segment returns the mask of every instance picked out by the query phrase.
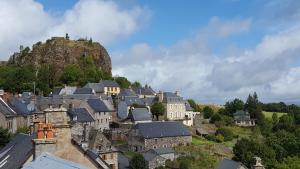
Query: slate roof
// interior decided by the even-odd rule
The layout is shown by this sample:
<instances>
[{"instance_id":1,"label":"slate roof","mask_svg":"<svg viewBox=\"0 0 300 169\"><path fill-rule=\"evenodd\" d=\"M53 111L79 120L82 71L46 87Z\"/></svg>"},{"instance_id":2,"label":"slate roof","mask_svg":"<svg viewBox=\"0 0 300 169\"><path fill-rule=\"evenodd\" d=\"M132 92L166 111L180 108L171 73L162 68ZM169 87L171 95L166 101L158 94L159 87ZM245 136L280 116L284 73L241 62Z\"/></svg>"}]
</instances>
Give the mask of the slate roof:
<instances>
[{"instance_id":1,"label":"slate roof","mask_svg":"<svg viewBox=\"0 0 300 169\"><path fill-rule=\"evenodd\" d=\"M53 107L58 107L58 106L63 104L63 97L59 96L60 97L48 97L38 96L36 100L36 105L38 109L39 110L43 110L49 107L49 105L53 105Z\"/></svg>"},{"instance_id":2,"label":"slate roof","mask_svg":"<svg viewBox=\"0 0 300 169\"><path fill-rule=\"evenodd\" d=\"M91 88L77 88L73 94L93 94L93 89Z\"/></svg>"},{"instance_id":3,"label":"slate roof","mask_svg":"<svg viewBox=\"0 0 300 169\"><path fill-rule=\"evenodd\" d=\"M172 121L169 121L165 122L158 122L140 123L136 124L133 128L134 129L138 129L140 134L145 138L156 138L167 137L186 136L191 136L191 134L187 127L182 124L183 123Z\"/></svg>"},{"instance_id":4,"label":"slate roof","mask_svg":"<svg viewBox=\"0 0 300 169\"><path fill-rule=\"evenodd\" d=\"M152 121L151 114L148 110L147 108L136 108L132 110L131 109L132 120L135 121Z\"/></svg>"},{"instance_id":5,"label":"slate roof","mask_svg":"<svg viewBox=\"0 0 300 169\"><path fill-rule=\"evenodd\" d=\"M237 110L235 114L234 112L234 119L237 120L250 120L250 114L246 111L239 110L238 112Z\"/></svg>"},{"instance_id":6,"label":"slate roof","mask_svg":"<svg viewBox=\"0 0 300 169\"><path fill-rule=\"evenodd\" d=\"M22 166L28 159L33 153L33 146L32 142L33 136L26 135L24 134L17 134L5 147L1 149L0 154L0 169L18 169L22 167Z\"/></svg>"},{"instance_id":7,"label":"slate roof","mask_svg":"<svg viewBox=\"0 0 300 169\"><path fill-rule=\"evenodd\" d=\"M110 80L101 80L99 83L103 85L105 87L120 87L118 83L116 81Z\"/></svg>"},{"instance_id":8,"label":"slate roof","mask_svg":"<svg viewBox=\"0 0 300 169\"><path fill-rule=\"evenodd\" d=\"M95 121L93 117L90 114L85 108L73 108L75 109L70 109L69 108L68 113L70 116L72 120L74 117L78 117L77 118L76 122L91 122Z\"/></svg>"},{"instance_id":9,"label":"slate roof","mask_svg":"<svg viewBox=\"0 0 300 169\"><path fill-rule=\"evenodd\" d=\"M118 117L122 119L126 119L128 116L128 106L125 101L120 101L118 104L118 108L117 113Z\"/></svg>"},{"instance_id":10,"label":"slate roof","mask_svg":"<svg viewBox=\"0 0 300 169\"><path fill-rule=\"evenodd\" d=\"M155 153L159 155L168 154L175 153L175 151L171 148L155 148L157 149L152 149Z\"/></svg>"},{"instance_id":11,"label":"slate roof","mask_svg":"<svg viewBox=\"0 0 300 169\"><path fill-rule=\"evenodd\" d=\"M110 105L106 105L110 103L107 100L107 104L105 101L106 100L94 99L88 99L87 103L88 103L91 108L96 112L110 112L115 111L110 107L108 106Z\"/></svg>"},{"instance_id":12,"label":"slate roof","mask_svg":"<svg viewBox=\"0 0 300 169\"><path fill-rule=\"evenodd\" d=\"M55 156L49 153L43 152L42 154L33 161L25 165L22 169L42 169L40 168L47 169L90 169L79 164L63 159Z\"/></svg>"},{"instance_id":13,"label":"slate roof","mask_svg":"<svg viewBox=\"0 0 300 169\"><path fill-rule=\"evenodd\" d=\"M192 107L190 105L188 101L185 101L185 105L186 111L194 111Z\"/></svg>"},{"instance_id":14,"label":"slate roof","mask_svg":"<svg viewBox=\"0 0 300 169\"><path fill-rule=\"evenodd\" d=\"M29 111L26 104L20 100L16 98L12 98L11 101L10 99L8 104L10 105L10 106L17 114L26 116L27 115L28 115L32 112L30 111Z\"/></svg>"},{"instance_id":15,"label":"slate roof","mask_svg":"<svg viewBox=\"0 0 300 169\"><path fill-rule=\"evenodd\" d=\"M146 161L150 161L156 157L158 156L160 156L152 152L148 151L147 151L148 152L142 153L142 154L144 158Z\"/></svg>"},{"instance_id":16,"label":"slate roof","mask_svg":"<svg viewBox=\"0 0 300 169\"><path fill-rule=\"evenodd\" d=\"M139 95L155 95L155 91L150 87L145 88L143 87L139 87L137 88L133 88L134 92Z\"/></svg>"},{"instance_id":17,"label":"slate roof","mask_svg":"<svg viewBox=\"0 0 300 169\"><path fill-rule=\"evenodd\" d=\"M240 167L241 166L242 166L246 169L247 169L242 163L227 159L223 159L219 164L217 168L215 169L239 169Z\"/></svg>"},{"instance_id":18,"label":"slate roof","mask_svg":"<svg viewBox=\"0 0 300 169\"><path fill-rule=\"evenodd\" d=\"M92 88L96 93L100 93L104 91L104 87L103 84L99 83L88 83L83 87L86 88Z\"/></svg>"},{"instance_id":19,"label":"slate roof","mask_svg":"<svg viewBox=\"0 0 300 169\"><path fill-rule=\"evenodd\" d=\"M122 154L120 153L118 153L118 168L121 169L128 169L129 167L129 159Z\"/></svg>"},{"instance_id":20,"label":"slate roof","mask_svg":"<svg viewBox=\"0 0 300 169\"><path fill-rule=\"evenodd\" d=\"M174 93L170 92L164 92L163 95L163 102L172 103L184 103L183 98L179 96Z\"/></svg>"},{"instance_id":21,"label":"slate roof","mask_svg":"<svg viewBox=\"0 0 300 169\"><path fill-rule=\"evenodd\" d=\"M6 117L10 117L15 116L18 114L7 104L9 103L6 103L0 96L0 113L3 113Z\"/></svg>"},{"instance_id":22,"label":"slate roof","mask_svg":"<svg viewBox=\"0 0 300 169\"><path fill-rule=\"evenodd\" d=\"M137 96L135 92L131 89L121 89L120 93L117 95L120 97L136 97Z\"/></svg>"}]
</instances>

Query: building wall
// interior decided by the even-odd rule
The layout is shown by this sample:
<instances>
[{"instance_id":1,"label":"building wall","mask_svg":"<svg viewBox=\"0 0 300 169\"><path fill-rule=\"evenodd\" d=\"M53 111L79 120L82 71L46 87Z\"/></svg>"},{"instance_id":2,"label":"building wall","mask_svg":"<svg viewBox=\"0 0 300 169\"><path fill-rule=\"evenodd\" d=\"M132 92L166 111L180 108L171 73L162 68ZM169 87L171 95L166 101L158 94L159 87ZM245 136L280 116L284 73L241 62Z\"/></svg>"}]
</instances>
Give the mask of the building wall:
<instances>
[{"instance_id":1,"label":"building wall","mask_svg":"<svg viewBox=\"0 0 300 169\"><path fill-rule=\"evenodd\" d=\"M112 153L108 153L102 154L100 155L101 159L105 161L105 162L111 166L112 166L112 169L115 168L113 169L118 169L118 156L117 152L110 152Z\"/></svg>"},{"instance_id":2,"label":"building wall","mask_svg":"<svg viewBox=\"0 0 300 169\"><path fill-rule=\"evenodd\" d=\"M118 95L120 92L120 88L118 87L104 87L104 94L109 95L109 94L114 95Z\"/></svg>"},{"instance_id":3,"label":"building wall","mask_svg":"<svg viewBox=\"0 0 300 169\"><path fill-rule=\"evenodd\" d=\"M6 130L7 126L7 122L6 124L7 121L5 116L3 115L5 114L0 113L0 127L5 128Z\"/></svg>"},{"instance_id":4,"label":"building wall","mask_svg":"<svg viewBox=\"0 0 300 169\"><path fill-rule=\"evenodd\" d=\"M184 136L172 137L154 138L148 139L144 139L139 136L135 136L134 134L130 133L130 135L128 139L128 145L130 150L133 151L146 151L151 149L169 147L174 147L180 145L186 145L191 143L192 141L192 136Z\"/></svg>"},{"instance_id":5,"label":"building wall","mask_svg":"<svg viewBox=\"0 0 300 169\"><path fill-rule=\"evenodd\" d=\"M150 161L148 161L148 168L150 169L154 169L160 166L165 166L165 163L166 159L160 156L157 156Z\"/></svg>"},{"instance_id":6,"label":"building wall","mask_svg":"<svg viewBox=\"0 0 300 169\"><path fill-rule=\"evenodd\" d=\"M185 117L185 104L183 103L165 103L166 109L166 114L165 114L167 119L170 120L177 120L184 119Z\"/></svg>"},{"instance_id":7,"label":"building wall","mask_svg":"<svg viewBox=\"0 0 300 169\"><path fill-rule=\"evenodd\" d=\"M112 123L112 113L110 112L94 112L95 124L95 128L101 130L101 131L105 129L109 129L109 125L111 121Z\"/></svg>"}]
</instances>

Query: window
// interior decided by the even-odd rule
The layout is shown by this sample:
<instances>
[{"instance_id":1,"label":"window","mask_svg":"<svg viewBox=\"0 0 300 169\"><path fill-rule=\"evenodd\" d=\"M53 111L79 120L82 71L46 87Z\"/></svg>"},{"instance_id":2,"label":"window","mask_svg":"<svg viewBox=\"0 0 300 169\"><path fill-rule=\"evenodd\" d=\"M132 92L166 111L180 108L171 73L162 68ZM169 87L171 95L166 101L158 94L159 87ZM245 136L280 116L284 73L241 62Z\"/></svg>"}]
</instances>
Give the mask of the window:
<instances>
[{"instance_id":1,"label":"window","mask_svg":"<svg viewBox=\"0 0 300 169\"><path fill-rule=\"evenodd\" d=\"M108 121L108 119L106 119L106 124Z\"/></svg>"},{"instance_id":2,"label":"window","mask_svg":"<svg viewBox=\"0 0 300 169\"><path fill-rule=\"evenodd\" d=\"M155 143L157 143L158 139L156 137L155 139Z\"/></svg>"},{"instance_id":3,"label":"window","mask_svg":"<svg viewBox=\"0 0 300 169\"><path fill-rule=\"evenodd\" d=\"M156 149L157 147L158 146L153 146L153 149Z\"/></svg>"},{"instance_id":4,"label":"window","mask_svg":"<svg viewBox=\"0 0 300 169\"><path fill-rule=\"evenodd\" d=\"M103 123L103 119L101 119L101 123Z\"/></svg>"}]
</instances>

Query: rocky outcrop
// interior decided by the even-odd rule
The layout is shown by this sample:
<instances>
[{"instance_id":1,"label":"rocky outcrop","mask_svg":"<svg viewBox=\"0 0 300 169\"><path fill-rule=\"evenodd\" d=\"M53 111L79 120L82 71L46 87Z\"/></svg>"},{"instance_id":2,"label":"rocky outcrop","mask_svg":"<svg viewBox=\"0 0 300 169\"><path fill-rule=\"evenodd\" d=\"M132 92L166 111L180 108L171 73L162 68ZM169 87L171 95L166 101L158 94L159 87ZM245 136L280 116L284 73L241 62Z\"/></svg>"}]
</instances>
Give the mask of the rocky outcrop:
<instances>
[{"instance_id":1,"label":"rocky outcrop","mask_svg":"<svg viewBox=\"0 0 300 169\"><path fill-rule=\"evenodd\" d=\"M62 37L53 37L44 43L39 42L33 45L32 50L28 52L24 52L16 53L9 59L9 63L13 63L19 65L32 64L38 67L43 64L53 65L55 69L59 72L63 69L65 65L70 64L75 64L79 63L80 59L87 56L92 56L94 61L95 65L101 69L107 72L111 72L112 67L111 64L111 60L109 55L105 48L97 42L90 41L81 39L82 40L69 40Z\"/></svg>"}]
</instances>

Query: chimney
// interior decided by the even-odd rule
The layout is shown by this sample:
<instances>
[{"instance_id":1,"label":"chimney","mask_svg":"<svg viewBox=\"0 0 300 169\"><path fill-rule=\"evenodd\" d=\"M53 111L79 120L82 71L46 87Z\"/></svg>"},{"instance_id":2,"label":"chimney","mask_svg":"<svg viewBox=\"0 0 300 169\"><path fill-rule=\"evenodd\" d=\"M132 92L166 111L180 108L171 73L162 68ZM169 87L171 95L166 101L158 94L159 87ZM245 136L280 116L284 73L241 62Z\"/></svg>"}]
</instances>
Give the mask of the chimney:
<instances>
[{"instance_id":1,"label":"chimney","mask_svg":"<svg viewBox=\"0 0 300 169\"><path fill-rule=\"evenodd\" d=\"M161 91L159 91L158 96L158 101L161 102L163 101L163 92Z\"/></svg>"},{"instance_id":2,"label":"chimney","mask_svg":"<svg viewBox=\"0 0 300 169\"><path fill-rule=\"evenodd\" d=\"M260 157L254 157L255 161L255 163L252 167L252 169L264 169L266 168L262 165L262 161Z\"/></svg>"},{"instance_id":3,"label":"chimney","mask_svg":"<svg viewBox=\"0 0 300 169\"><path fill-rule=\"evenodd\" d=\"M175 91L175 95L179 96L179 91Z\"/></svg>"}]
</instances>

